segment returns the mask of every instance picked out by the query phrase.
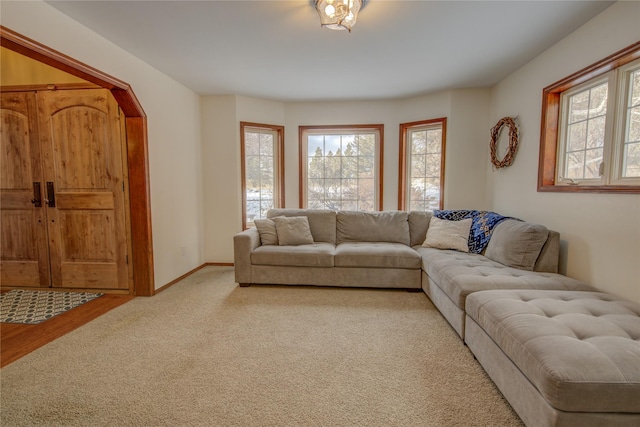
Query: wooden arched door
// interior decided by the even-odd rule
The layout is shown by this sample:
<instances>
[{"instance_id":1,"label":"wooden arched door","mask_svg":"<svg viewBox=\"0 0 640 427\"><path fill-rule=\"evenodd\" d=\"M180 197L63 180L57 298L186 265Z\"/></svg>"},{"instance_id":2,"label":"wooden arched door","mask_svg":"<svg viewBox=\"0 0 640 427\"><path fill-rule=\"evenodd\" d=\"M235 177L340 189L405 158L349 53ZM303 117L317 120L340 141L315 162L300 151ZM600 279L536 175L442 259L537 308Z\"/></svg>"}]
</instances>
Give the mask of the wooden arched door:
<instances>
[{"instance_id":1,"label":"wooden arched door","mask_svg":"<svg viewBox=\"0 0 640 427\"><path fill-rule=\"evenodd\" d=\"M0 25L0 44L6 48L83 79L110 91L120 108L124 117L122 125L126 130L127 146L126 153L128 169L130 200L129 210L130 214L132 250L129 259L129 267L133 272L133 294L150 296L155 293L153 262L153 252L148 160L148 149L146 116L132 89L128 84L39 43Z\"/></svg>"},{"instance_id":2,"label":"wooden arched door","mask_svg":"<svg viewBox=\"0 0 640 427\"><path fill-rule=\"evenodd\" d=\"M8 92L2 94L2 157L1 214L2 252L0 256L0 270L3 286L29 286L132 291L128 265L130 235L127 218L126 140L122 131L120 109L109 91L102 89ZM6 205L5 200L14 201Z\"/></svg>"}]
</instances>

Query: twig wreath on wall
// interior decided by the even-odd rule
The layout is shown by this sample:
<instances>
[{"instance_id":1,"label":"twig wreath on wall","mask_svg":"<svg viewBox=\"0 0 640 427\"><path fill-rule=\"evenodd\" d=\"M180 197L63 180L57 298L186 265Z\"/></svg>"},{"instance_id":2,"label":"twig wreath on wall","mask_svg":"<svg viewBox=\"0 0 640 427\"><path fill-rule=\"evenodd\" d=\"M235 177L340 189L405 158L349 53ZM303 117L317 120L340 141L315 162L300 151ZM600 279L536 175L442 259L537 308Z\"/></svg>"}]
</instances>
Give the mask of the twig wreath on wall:
<instances>
[{"instance_id":1,"label":"twig wreath on wall","mask_svg":"<svg viewBox=\"0 0 640 427\"><path fill-rule=\"evenodd\" d=\"M518 146L518 130L515 124L515 118L508 117L504 117L497 122L497 123L491 130L490 153L491 151L491 162L496 169L510 166L513 162ZM498 159L496 153L497 143L501 130L504 125L509 126L509 143L507 151L505 155L502 159Z\"/></svg>"}]
</instances>

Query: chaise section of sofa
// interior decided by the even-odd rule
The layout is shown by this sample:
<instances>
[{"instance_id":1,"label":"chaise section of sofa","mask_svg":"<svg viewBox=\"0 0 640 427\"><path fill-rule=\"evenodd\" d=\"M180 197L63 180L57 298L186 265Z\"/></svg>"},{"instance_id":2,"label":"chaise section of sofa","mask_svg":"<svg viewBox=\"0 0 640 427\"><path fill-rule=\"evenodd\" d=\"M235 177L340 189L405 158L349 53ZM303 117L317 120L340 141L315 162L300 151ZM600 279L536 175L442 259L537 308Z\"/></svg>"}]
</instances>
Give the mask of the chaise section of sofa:
<instances>
[{"instance_id":1,"label":"chaise section of sofa","mask_svg":"<svg viewBox=\"0 0 640 427\"><path fill-rule=\"evenodd\" d=\"M466 342L483 367L528 427L640 426L640 305L602 292L535 290L496 290L477 292L467 298L467 317Z\"/></svg>"},{"instance_id":2,"label":"chaise section of sofa","mask_svg":"<svg viewBox=\"0 0 640 427\"><path fill-rule=\"evenodd\" d=\"M465 303L467 296L477 291L497 289L527 289L580 290L593 291L593 288L582 282L557 273L559 260L559 233L542 226L514 219L507 219L498 224L494 229L487 247L480 254L422 247L419 242L424 241L432 213L411 212L409 222L412 228L413 248L422 256L422 287L425 292L458 334L464 339L465 333Z\"/></svg>"}]
</instances>

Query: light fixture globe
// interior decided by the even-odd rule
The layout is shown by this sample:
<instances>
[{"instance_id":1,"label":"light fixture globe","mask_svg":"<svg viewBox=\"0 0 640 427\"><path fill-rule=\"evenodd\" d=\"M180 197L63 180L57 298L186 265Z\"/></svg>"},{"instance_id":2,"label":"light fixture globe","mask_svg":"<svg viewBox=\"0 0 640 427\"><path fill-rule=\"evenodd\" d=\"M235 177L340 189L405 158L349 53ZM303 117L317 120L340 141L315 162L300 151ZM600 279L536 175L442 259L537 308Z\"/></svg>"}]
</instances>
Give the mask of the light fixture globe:
<instances>
[{"instance_id":1,"label":"light fixture globe","mask_svg":"<svg viewBox=\"0 0 640 427\"><path fill-rule=\"evenodd\" d=\"M363 0L316 0L316 8L320 17L321 26L324 27L335 30L347 30L350 32L352 27L355 25L358 13L362 6Z\"/></svg>"}]
</instances>

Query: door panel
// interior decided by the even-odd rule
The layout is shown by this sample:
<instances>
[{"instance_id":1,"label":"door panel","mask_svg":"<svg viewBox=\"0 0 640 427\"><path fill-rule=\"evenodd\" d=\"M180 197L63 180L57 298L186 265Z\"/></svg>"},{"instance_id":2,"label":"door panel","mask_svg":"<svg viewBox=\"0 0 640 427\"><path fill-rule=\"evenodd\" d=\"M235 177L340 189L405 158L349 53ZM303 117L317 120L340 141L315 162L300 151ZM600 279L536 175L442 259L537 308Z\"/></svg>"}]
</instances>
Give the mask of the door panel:
<instances>
[{"instance_id":1,"label":"door panel","mask_svg":"<svg viewBox=\"0 0 640 427\"><path fill-rule=\"evenodd\" d=\"M52 286L57 287L129 289L127 262L127 233L125 219L124 186L119 109L110 93L104 89L38 92L38 114L40 126L45 181L53 183L55 194L55 206L46 206L51 264Z\"/></svg>"},{"instance_id":2,"label":"door panel","mask_svg":"<svg viewBox=\"0 0 640 427\"><path fill-rule=\"evenodd\" d=\"M34 182L39 184L42 179L42 173L37 120L36 97L35 92L1 93L0 160L0 233L1 237L0 256L0 280L3 286L49 287L50 281L47 234L44 209L32 203L32 199L41 198L41 191L34 192Z\"/></svg>"}]
</instances>

